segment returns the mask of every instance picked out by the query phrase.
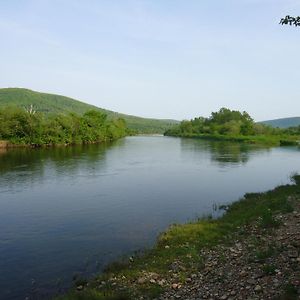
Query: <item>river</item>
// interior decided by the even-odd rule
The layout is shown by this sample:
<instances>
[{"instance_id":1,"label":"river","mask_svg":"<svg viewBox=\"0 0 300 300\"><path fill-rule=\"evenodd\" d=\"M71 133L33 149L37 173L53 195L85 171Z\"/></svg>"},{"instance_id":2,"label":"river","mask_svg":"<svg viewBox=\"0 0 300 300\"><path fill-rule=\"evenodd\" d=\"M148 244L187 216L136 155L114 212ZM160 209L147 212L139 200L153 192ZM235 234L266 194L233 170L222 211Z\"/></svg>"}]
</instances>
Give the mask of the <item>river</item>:
<instances>
[{"instance_id":1,"label":"river","mask_svg":"<svg viewBox=\"0 0 300 300\"><path fill-rule=\"evenodd\" d=\"M102 270L106 264L119 257L152 246L158 234L167 228L170 224L185 222L209 214L217 216L221 213L215 207L237 200L247 192L257 192L270 189L281 183L289 183L291 173L300 172L300 149L296 147L286 147L270 148L227 142L214 142L195 139L186 139L158 136L128 137L108 145L91 145L42 149L14 149L0 152L0 294L2 300L31 299L43 299L63 291L70 286L73 277L89 277Z\"/></svg>"}]
</instances>

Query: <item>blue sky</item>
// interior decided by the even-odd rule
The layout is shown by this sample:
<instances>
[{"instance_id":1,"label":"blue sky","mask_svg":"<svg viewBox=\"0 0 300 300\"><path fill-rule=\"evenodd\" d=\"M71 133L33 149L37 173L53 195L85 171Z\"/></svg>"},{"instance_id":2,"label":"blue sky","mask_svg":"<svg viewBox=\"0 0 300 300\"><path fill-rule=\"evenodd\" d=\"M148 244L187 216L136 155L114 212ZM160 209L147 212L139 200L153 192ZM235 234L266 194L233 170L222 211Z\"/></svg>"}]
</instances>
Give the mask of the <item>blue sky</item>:
<instances>
[{"instance_id":1,"label":"blue sky","mask_svg":"<svg viewBox=\"0 0 300 300\"><path fill-rule=\"evenodd\" d=\"M292 116L300 116L300 28L278 25L280 18L286 15L300 15L300 1L286 0L134 0L0 0L0 87L24 87L40 91L62 94L105 108L125 113L149 117L183 119L189 119L199 115L206 116L224 106L232 109L245 110L258 120Z\"/></svg>"}]
</instances>

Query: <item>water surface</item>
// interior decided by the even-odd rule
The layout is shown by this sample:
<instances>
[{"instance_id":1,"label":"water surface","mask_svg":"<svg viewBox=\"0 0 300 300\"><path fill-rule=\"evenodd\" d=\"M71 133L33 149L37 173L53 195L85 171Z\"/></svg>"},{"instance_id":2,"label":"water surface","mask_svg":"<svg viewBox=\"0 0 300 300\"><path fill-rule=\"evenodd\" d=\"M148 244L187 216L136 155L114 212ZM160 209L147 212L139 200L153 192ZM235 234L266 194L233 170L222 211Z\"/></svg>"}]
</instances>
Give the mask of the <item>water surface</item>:
<instances>
[{"instance_id":1,"label":"water surface","mask_svg":"<svg viewBox=\"0 0 300 300\"><path fill-rule=\"evenodd\" d=\"M93 145L44 149L18 149L0 152L0 289L1 299L43 299L69 286L74 275L90 276L102 270L104 265L117 257L152 245L158 234L173 223L184 222L203 215L219 213L212 210L216 206L238 200L245 192L263 191L288 182L292 172L300 172L299 157L300 152L298 147L268 148L225 142L212 142L194 139L184 139L158 136L152 137L139 136L126 138L109 145Z\"/></svg>"}]
</instances>

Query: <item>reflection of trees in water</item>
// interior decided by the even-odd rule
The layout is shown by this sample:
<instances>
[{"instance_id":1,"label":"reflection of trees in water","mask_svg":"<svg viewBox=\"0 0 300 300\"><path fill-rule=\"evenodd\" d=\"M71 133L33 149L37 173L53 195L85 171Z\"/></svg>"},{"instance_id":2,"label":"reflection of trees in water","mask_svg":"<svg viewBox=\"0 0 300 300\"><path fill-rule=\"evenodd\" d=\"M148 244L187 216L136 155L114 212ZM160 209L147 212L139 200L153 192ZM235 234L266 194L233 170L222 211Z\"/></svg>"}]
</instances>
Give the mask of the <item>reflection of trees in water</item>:
<instances>
[{"instance_id":1,"label":"reflection of trees in water","mask_svg":"<svg viewBox=\"0 0 300 300\"><path fill-rule=\"evenodd\" d=\"M251 145L243 143L221 142L211 142L210 145L211 156L211 160L220 163L220 165L233 164L244 164L248 162L250 158L254 154L263 153L270 150L265 147L255 145Z\"/></svg>"},{"instance_id":2,"label":"reflection of trees in water","mask_svg":"<svg viewBox=\"0 0 300 300\"><path fill-rule=\"evenodd\" d=\"M205 140L199 139L189 139L181 138L181 148L190 153L199 153L199 155L203 155L203 151L210 154L210 158L212 162L217 162L221 166L241 164L247 163L253 154L266 153L264 152L269 151L269 148L261 146L250 144L234 142L214 141Z\"/></svg>"},{"instance_id":3,"label":"reflection of trees in water","mask_svg":"<svg viewBox=\"0 0 300 300\"><path fill-rule=\"evenodd\" d=\"M79 145L66 147L40 148L36 149L26 148L18 148L1 151L0 156L0 186L5 187L13 186L16 184L29 184L35 182L44 180L45 174L45 170L50 167L57 176L62 176L68 174L68 173L75 177L83 169L96 169L103 168L106 157L106 150L114 146L117 143L103 144L99 144Z\"/></svg>"}]
</instances>

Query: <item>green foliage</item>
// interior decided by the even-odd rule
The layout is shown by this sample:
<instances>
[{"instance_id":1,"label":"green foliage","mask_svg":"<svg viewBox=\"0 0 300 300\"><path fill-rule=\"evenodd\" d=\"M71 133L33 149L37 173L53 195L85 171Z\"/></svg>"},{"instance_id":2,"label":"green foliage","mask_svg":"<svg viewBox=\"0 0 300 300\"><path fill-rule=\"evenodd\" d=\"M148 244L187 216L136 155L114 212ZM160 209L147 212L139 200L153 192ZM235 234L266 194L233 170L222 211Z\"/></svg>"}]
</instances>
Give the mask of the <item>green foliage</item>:
<instances>
[{"instance_id":1,"label":"green foliage","mask_svg":"<svg viewBox=\"0 0 300 300\"><path fill-rule=\"evenodd\" d=\"M165 135L188 137L199 137L222 140L237 141L242 141L250 143L264 143L282 145L294 145L298 143L298 139L300 135L300 127L285 129L273 128L261 123L255 123L247 112L242 112L226 109L228 108L222 108L217 112L213 112L209 118L203 118L201 117L193 119L189 121L184 121L165 132Z\"/></svg>"},{"instance_id":2,"label":"green foliage","mask_svg":"<svg viewBox=\"0 0 300 300\"><path fill-rule=\"evenodd\" d=\"M259 224L261 227L266 228L278 227L280 224L280 222L274 218L271 211L269 209L262 214Z\"/></svg>"},{"instance_id":3,"label":"green foliage","mask_svg":"<svg viewBox=\"0 0 300 300\"><path fill-rule=\"evenodd\" d=\"M103 109L63 96L36 92L31 90L18 88L5 88L0 90L0 107L13 106L23 109L32 107L35 111L46 115L61 114L69 115L71 113L82 115L86 112L92 110L98 111L106 115L110 119L112 120L120 118L125 120L128 127L130 130L140 133L162 133L164 132L178 122L174 120L165 120L144 118L118 113L108 110Z\"/></svg>"},{"instance_id":4,"label":"green foliage","mask_svg":"<svg viewBox=\"0 0 300 300\"><path fill-rule=\"evenodd\" d=\"M183 121L176 127L166 132L166 134L171 135L178 135L209 134L232 135L252 135L255 130L255 124L253 120L246 111L242 113L238 111L230 110L226 108L222 108L217 112L212 112L211 117L209 118L204 118L200 117L189 121Z\"/></svg>"},{"instance_id":5,"label":"green foliage","mask_svg":"<svg viewBox=\"0 0 300 300\"><path fill-rule=\"evenodd\" d=\"M290 283L288 283L284 288L285 293L280 297L279 296L278 300L295 300L299 299L299 295L298 291L296 287Z\"/></svg>"},{"instance_id":6,"label":"green foliage","mask_svg":"<svg viewBox=\"0 0 300 300\"><path fill-rule=\"evenodd\" d=\"M262 269L263 271L266 275L273 275L277 272L275 270L277 269L276 266L275 266L271 264L268 264L264 265Z\"/></svg>"},{"instance_id":7,"label":"green foliage","mask_svg":"<svg viewBox=\"0 0 300 300\"><path fill-rule=\"evenodd\" d=\"M272 246L267 247L269 248L264 249L260 249L255 252L255 258L260 262L265 262L267 259L272 257L276 252L276 248Z\"/></svg>"},{"instance_id":8,"label":"green foliage","mask_svg":"<svg viewBox=\"0 0 300 300\"><path fill-rule=\"evenodd\" d=\"M0 140L6 140L16 144L28 144L37 146L42 145L69 144L100 142L117 139L122 137L128 134L125 121L119 118L118 119L108 120L106 114L95 110L87 111L81 116L74 113L64 114L54 114L46 115L42 113L31 113L23 109L12 107L7 107L0 110Z\"/></svg>"}]
</instances>

